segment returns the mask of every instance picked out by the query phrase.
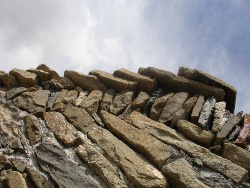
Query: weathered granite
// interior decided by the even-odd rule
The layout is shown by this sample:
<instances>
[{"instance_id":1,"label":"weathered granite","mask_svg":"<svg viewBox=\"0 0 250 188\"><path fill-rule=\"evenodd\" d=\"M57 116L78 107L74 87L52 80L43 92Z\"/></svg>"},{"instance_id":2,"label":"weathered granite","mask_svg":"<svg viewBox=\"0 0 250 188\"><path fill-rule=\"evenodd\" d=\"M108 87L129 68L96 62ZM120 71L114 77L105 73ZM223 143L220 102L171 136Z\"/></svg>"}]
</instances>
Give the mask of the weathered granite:
<instances>
[{"instance_id":1,"label":"weathered granite","mask_svg":"<svg viewBox=\"0 0 250 188\"><path fill-rule=\"evenodd\" d=\"M0 155L0 171L4 170L5 169L6 170L14 168L13 167L13 166L9 159L5 156L1 154Z\"/></svg>"},{"instance_id":2,"label":"weathered granite","mask_svg":"<svg viewBox=\"0 0 250 188\"><path fill-rule=\"evenodd\" d=\"M214 118L211 131L215 133L219 132L224 125L227 121L230 115L230 112L226 110L226 103L223 101L219 102L218 101L215 105L214 115L213 118Z\"/></svg>"},{"instance_id":3,"label":"weathered granite","mask_svg":"<svg viewBox=\"0 0 250 188\"><path fill-rule=\"evenodd\" d=\"M54 133L56 137L68 147L74 146L79 144L80 143L80 139L76 130L71 124L67 122L65 118L61 113L57 112L45 112L44 115L44 119L48 128Z\"/></svg>"},{"instance_id":4,"label":"weathered granite","mask_svg":"<svg viewBox=\"0 0 250 188\"><path fill-rule=\"evenodd\" d=\"M225 91L219 88L212 86L207 85L196 81L179 76L177 76L174 74L168 71L163 70L152 67L148 67L146 68L139 68L138 73L147 76L154 78L156 78L158 82L158 85L163 88L169 92L187 92L194 95L194 94L205 95L203 96L208 97L215 96L218 102L223 100L225 95Z\"/></svg>"},{"instance_id":5,"label":"weathered granite","mask_svg":"<svg viewBox=\"0 0 250 188\"><path fill-rule=\"evenodd\" d=\"M58 103L63 102L63 101L65 97L68 92L68 90L64 89L63 89L58 96L54 103L54 105Z\"/></svg>"},{"instance_id":6,"label":"weathered granite","mask_svg":"<svg viewBox=\"0 0 250 188\"><path fill-rule=\"evenodd\" d=\"M173 115L177 110L181 108L183 104L188 98L189 94L185 92L180 92L175 94L166 102L164 107L161 113L159 118L159 122L167 124L171 123Z\"/></svg>"},{"instance_id":7,"label":"weathered granite","mask_svg":"<svg viewBox=\"0 0 250 188\"><path fill-rule=\"evenodd\" d=\"M219 145L223 143L226 138L227 138L234 128L234 127L240 123L242 119L241 115L235 115L231 114L228 120L222 128L217 134L214 145Z\"/></svg>"},{"instance_id":8,"label":"weathered granite","mask_svg":"<svg viewBox=\"0 0 250 188\"><path fill-rule=\"evenodd\" d=\"M43 82L47 82L45 81L51 80L51 76L50 73L43 70L35 69L31 68L33 69L29 69L25 71L30 72L36 74L38 76L38 80L41 82L39 83Z\"/></svg>"},{"instance_id":9,"label":"weathered granite","mask_svg":"<svg viewBox=\"0 0 250 188\"><path fill-rule=\"evenodd\" d=\"M125 110L127 106L131 105L134 97L134 93L133 91L125 90L117 94L116 95L114 98L112 103L110 107L110 112L115 115L119 115Z\"/></svg>"},{"instance_id":10,"label":"weathered granite","mask_svg":"<svg viewBox=\"0 0 250 188\"><path fill-rule=\"evenodd\" d=\"M60 77L58 73L57 72L46 65L45 64L41 64L35 69L41 70L45 72L47 72L51 75L48 77L55 79L59 79Z\"/></svg>"},{"instance_id":11,"label":"weathered granite","mask_svg":"<svg viewBox=\"0 0 250 188\"><path fill-rule=\"evenodd\" d=\"M186 188L208 188L210 187L204 184L198 179L197 178L195 172L193 168L184 158L180 158L164 166L163 167L161 171L168 177L171 187Z\"/></svg>"},{"instance_id":12,"label":"weathered granite","mask_svg":"<svg viewBox=\"0 0 250 188\"><path fill-rule=\"evenodd\" d=\"M40 129L39 125L39 121L36 116L35 116L31 114L27 115L24 119L24 122L26 127L27 135L31 145L34 145L41 141L42 135L41 129Z\"/></svg>"},{"instance_id":13,"label":"weathered granite","mask_svg":"<svg viewBox=\"0 0 250 188\"><path fill-rule=\"evenodd\" d=\"M160 88L155 91L154 92L149 99L144 107L142 111L144 115L145 115L149 116L150 114L150 113L152 106L157 98L159 98L163 96L163 90Z\"/></svg>"},{"instance_id":14,"label":"weathered granite","mask_svg":"<svg viewBox=\"0 0 250 188\"><path fill-rule=\"evenodd\" d=\"M210 128L212 118L214 113L214 108L216 103L216 99L213 97L209 97L211 98L208 98L206 102L204 104L202 108L202 110L200 114L200 116L198 120L198 126L202 128L202 129L209 130L210 130L211 126Z\"/></svg>"},{"instance_id":15,"label":"weathered granite","mask_svg":"<svg viewBox=\"0 0 250 188\"><path fill-rule=\"evenodd\" d=\"M195 105L197 100L197 96L192 96L194 97L190 97L188 100L183 103L182 107L175 112L172 117L172 121L170 127L175 128L176 126L178 121L181 120L189 120L191 113L192 110Z\"/></svg>"},{"instance_id":16,"label":"weathered granite","mask_svg":"<svg viewBox=\"0 0 250 188\"><path fill-rule=\"evenodd\" d=\"M84 100L88 98L87 97L89 93L88 91L84 91L80 92L78 97L75 101L74 105L78 107L80 107Z\"/></svg>"},{"instance_id":17,"label":"weathered granite","mask_svg":"<svg viewBox=\"0 0 250 188\"><path fill-rule=\"evenodd\" d=\"M52 109L57 99L60 94L60 92L51 92L47 101L46 107L48 108L46 110L48 111Z\"/></svg>"},{"instance_id":18,"label":"weathered granite","mask_svg":"<svg viewBox=\"0 0 250 188\"><path fill-rule=\"evenodd\" d=\"M94 75L95 76L104 83L106 87L110 89L114 89L119 92L123 91L124 90L128 90L135 91L137 88L137 82L131 81L126 80L115 76L112 74L108 73L104 71L98 70L94 70L89 72L90 75Z\"/></svg>"},{"instance_id":19,"label":"weathered granite","mask_svg":"<svg viewBox=\"0 0 250 188\"><path fill-rule=\"evenodd\" d=\"M184 138L173 129L168 127L161 123L154 121L139 113L135 111L129 115L126 119L126 121L132 124L136 127L142 129L156 137L158 139L165 143L173 146L187 153L191 157L200 159L204 165L218 172L231 179L237 183L248 180L248 171L243 168L235 164L230 161L210 152L209 150L192 142L191 142Z\"/></svg>"},{"instance_id":20,"label":"weathered granite","mask_svg":"<svg viewBox=\"0 0 250 188\"><path fill-rule=\"evenodd\" d=\"M113 99L115 95L116 94L114 89L108 89L105 93L101 104L100 106L100 110L104 110L109 112L110 106L112 105Z\"/></svg>"},{"instance_id":21,"label":"weathered granite","mask_svg":"<svg viewBox=\"0 0 250 188\"><path fill-rule=\"evenodd\" d=\"M26 71L19 69L13 68L15 69L13 69L8 73L11 75L15 76L15 77L21 85L26 86L33 86L38 84L38 78L36 74Z\"/></svg>"},{"instance_id":22,"label":"weathered granite","mask_svg":"<svg viewBox=\"0 0 250 188\"><path fill-rule=\"evenodd\" d=\"M168 146L151 135L142 130L138 129L131 125L125 122L119 118L105 111L101 111L101 118L105 125L108 129L111 132L126 143L135 150L142 154L146 157L155 165L160 169L171 156L172 155L171 150Z\"/></svg>"},{"instance_id":23,"label":"weathered granite","mask_svg":"<svg viewBox=\"0 0 250 188\"><path fill-rule=\"evenodd\" d=\"M66 105L62 102L58 102L60 103L55 103L51 109L50 111L63 112L65 108Z\"/></svg>"},{"instance_id":24,"label":"weathered granite","mask_svg":"<svg viewBox=\"0 0 250 188\"><path fill-rule=\"evenodd\" d=\"M35 148L35 153L39 164L44 171L48 172L53 181L55 182L58 187L68 187L72 188L87 187L101 188L102 187L89 173L88 175L87 169L85 169L78 165L76 162L72 161L62 147L47 139L48 140L43 140L43 141L40 145Z\"/></svg>"},{"instance_id":25,"label":"weathered granite","mask_svg":"<svg viewBox=\"0 0 250 188\"><path fill-rule=\"evenodd\" d=\"M7 187L10 188L27 188L27 185L25 180L21 173L17 172L18 171L14 171L8 170L10 171L6 171L6 175L5 176L7 184Z\"/></svg>"},{"instance_id":26,"label":"weathered granite","mask_svg":"<svg viewBox=\"0 0 250 188\"><path fill-rule=\"evenodd\" d=\"M177 122L177 127L180 132L181 133L188 139L202 146L206 147L210 147L213 143L215 139L215 135L212 132L201 129L201 128L194 124L185 120L181 120Z\"/></svg>"},{"instance_id":27,"label":"weathered granite","mask_svg":"<svg viewBox=\"0 0 250 188\"><path fill-rule=\"evenodd\" d=\"M198 124L198 120L203 106L205 102L205 100L204 96L200 95L198 98L196 103L193 109L190 117L190 121L195 124Z\"/></svg>"},{"instance_id":28,"label":"weathered granite","mask_svg":"<svg viewBox=\"0 0 250 188\"><path fill-rule=\"evenodd\" d=\"M15 87L17 87L19 84L15 77L14 76L7 73L1 72L0 73L0 79L4 86L5 86L9 89Z\"/></svg>"},{"instance_id":29,"label":"weathered granite","mask_svg":"<svg viewBox=\"0 0 250 188\"><path fill-rule=\"evenodd\" d=\"M86 134L89 131L98 126L95 122L93 118L82 108L76 107L69 104L68 104L65 109L63 113L63 114L67 120L79 130L84 133Z\"/></svg>"},{"instance_id":30,"label":"weathered granite","mask_svg":"<svg viewBox=\"0 0 250 188\"><path fill-rule=\"evenodd\" d=\"M133 102L132 104L132 108L135 109L142 109L146 103L149 99L150 97L146 92L140 91L140 92Z\"/></svg>"},{"instance_id":31,"label":"weathered granite","mask_svg":"<svg viewBox=\"0 0 250 188\"><path fill-rule=\"evenodd\" d=\"M103 95L102 91L98 90L93 90L88 96L86 100L85 100L81 103L81 107L83 108L91 115L98 112L99 108L99 105L102 100Z\"/></svg>"},{"instance_id":32,"label":"weathered granite","mask_svg":"<svg viewBox=\"0 0 250 188\"><path fill-rule=\"evenodd\" d=\"M37 170L33 168L26 168L28 173L31 178L32 182L35 184L36 188L54 188L54 187L41 173Z\"/></svg>"},{"instance_id":33,"label":"weathered granite","mask_svg":"<svg viewBox=\"0 0 250 188\"><path fill-rule=\"evenodd\" d=\"M23 87L15 87L11 89L6 92L6 98L7 100L11 99L11 100L20 95L24 92L27 91L27 88Z\"/></svg>"},{"instance_id":34,"label":"weathered granite","mask_svg":"<svg viewBox=\"0 0 250 188\"><path fill-rule=\"evenodd\" d=\"M175 93L172 93L165 95L159 98L156 98L156 99L153 104L150 111L150 118L154 120L158 121L161 113L166 103L174 94Z\"/></svg>"},{"instance_id":35,"label":"weathered granite","mask_svg":"<svg viewBox=\"0 0 250 188\"><path fill-rule=\"evenodd\" d=\"M91 75L86 75L79 72L74 71L70 70L65 70L64 75L64 77L66 77L70 79L76 86L78 86L84 90L92 91L95 90L99 90L103 92L105 92L107 89L105 85L95 76Z\"/></svg>"},{"instance_id":36,"label":"weathered granite","mask_svg":"<svg viewBox=\"0 0 250 188\"><path fill-rule=\"evenodd\" d=\"M238 138L236 139L235 144L240 146L244 148L246 148L249 144L250 146L250 114L245 114L244 117L244 122L243 127L239 134Z\"/></svg>"},{"instance_id":37,"label":"weathered granite","mask_svg":"<svg viewBox=\"0 0 250 188\"><path fill-rule=\"evenodd\" d=\"M148 93L148 94L152 94L157 88L157 83L156 79L141 75L137 73L132 72L124 68L117 70L116 69L113 74L119 77L127 80L134 81L138 83L138 88L142 91L144 91Z\"/></svg>"},{"instance_id":38,"label":"weathered granite","mask_svg":"<svg viewBox=\"0 0 250 188\"><path fill-rule=\"evenodd\" d=\"M108 159L105 158L99 150L98 150L92 145L87 142L83 142L85 143L81 145L76 150L77 153L83 161L87 163L92 170L101 177L104 182L109 186L107 187L118 188L127 188L129 187L124 180L120 175L116 168L110 163Z\"/></svg>"},{"instance_id":39,"label":"weathered granite","mask_svg":"<svg viewBox=\"0 0 250 188\"><path fill-rule=\"evenodd\" d=\"M74 104L74 103L78 96L78 91L74 90L70 90L70 92L69 90L63 99L64 104L65 103L69 103Z\"/></svg>"},{"instance_id":40,"label":"weathered granite","mask_svg":"<svg viewBox=\"0 0 250 188\"><path fill-rule=\"evenodd\" d=\"M130 182L134 184L137 188L162 188L169 187L167 181L160 171L159 171L144 159L136 153L125 144L114 136L108 131L99 127L98 129L88 132L88 137L99 146L103 149L110 159L118 165L122 170Z\"/></svg>"},{"instance_id":41,"label":"weathered granite","mask_svg":"<svg viewBox=\"0 0 250 188\"><path fill-rule=\"evenodd\" d=\"M234 112L236 100L237 91L235 88L221 80L209 74L196 69L189 69L184 67L180 67L178 73L179 76L185 77L189 79L195 80L202 83L213 86L223 89L226 92L224 101L225 100L227 104L227 109L232 113Z\"/></svg>"},{"instance_id":42,"label":"weathered granite","mask_svg":"<svg viewBox=\"0 0 250 188\"><path fill-rule=\"evenodd\" d=\"M237 138L238 137L240 132L242 129L243 128L239 125L236 125L233 130L229 135L227 139L227 141L232 142L234 142L236 144L235 142Z\"/></svg>"},{"instance_id":43,"label":"weathered granite","mask_svg":"<svg viewBox=\"0 0 250 188\"><path fill-rule=\"evenodd\" d=\"M46 90L37 90L39 91L31 92L25 92L20 95L13 100L14 105L31 113L36 115L40 115L41 113L46 111L46 104L50 94L50 91Z\"/></svg>"}]
</instances>

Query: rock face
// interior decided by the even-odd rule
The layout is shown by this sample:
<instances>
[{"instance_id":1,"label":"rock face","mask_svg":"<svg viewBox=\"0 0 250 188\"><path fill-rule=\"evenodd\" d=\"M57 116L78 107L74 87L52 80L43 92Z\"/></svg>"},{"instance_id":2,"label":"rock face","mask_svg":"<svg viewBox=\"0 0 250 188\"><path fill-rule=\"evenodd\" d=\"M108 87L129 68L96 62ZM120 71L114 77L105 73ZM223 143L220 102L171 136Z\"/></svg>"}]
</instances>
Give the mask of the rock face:
<instances>
[{"instance_id":1,"label":"rock face","mask_svg":"<svg viewBox=\"0 0 250 188\"><path fill-rule=\"evenodd\" d=\"M121 187L141 188L192 187L241 188L250 187L249 177L250 121L250 115L241 112L236 115L232 114L233 95L237 93L226 84L219 81L209 75L180 68L179 75L151 67L139 69L138 74L125 69L119 69L112 74L102 71L92 71L87 75L74 71L66 70L63 77L46 65L42 64L35 69L29 69L25 71L18 69L13 69L10 74L0 71L0 187L50 188L55 187L88 187L92 188Z\"/></svg>"}]
</instances>

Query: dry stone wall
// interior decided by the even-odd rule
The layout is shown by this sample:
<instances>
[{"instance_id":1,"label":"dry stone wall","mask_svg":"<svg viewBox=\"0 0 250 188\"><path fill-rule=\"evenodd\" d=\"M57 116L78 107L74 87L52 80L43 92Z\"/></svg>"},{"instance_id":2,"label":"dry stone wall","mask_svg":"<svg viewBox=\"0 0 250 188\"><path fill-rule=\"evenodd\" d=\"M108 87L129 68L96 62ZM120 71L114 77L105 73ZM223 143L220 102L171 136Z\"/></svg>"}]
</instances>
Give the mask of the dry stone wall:
<instances>
[{"instance_id":1,"label":"dry stone wall","mask_svg":"<svg viewBox=\"0 0 250 188\"><path fill-rule=\"evenodd\" d=\"M187 188L192 187L241 188L250 187L249 175L250 169L250 114L234 113L237 92L235 88L213 76L201 71L180 67L177 75L170 72L152 67L140 68L137 74L123 68L116 71L112 74L99 70L90 71L88 75L71 70L66 70L63 77L43 63L34 69L22 70L15 68L8 73L0 71L0 187L23 188L43 187L48 188L57 187L76 188L83 187L96 188L100 187L135 188Z\"/></svg>"}]
</instances>

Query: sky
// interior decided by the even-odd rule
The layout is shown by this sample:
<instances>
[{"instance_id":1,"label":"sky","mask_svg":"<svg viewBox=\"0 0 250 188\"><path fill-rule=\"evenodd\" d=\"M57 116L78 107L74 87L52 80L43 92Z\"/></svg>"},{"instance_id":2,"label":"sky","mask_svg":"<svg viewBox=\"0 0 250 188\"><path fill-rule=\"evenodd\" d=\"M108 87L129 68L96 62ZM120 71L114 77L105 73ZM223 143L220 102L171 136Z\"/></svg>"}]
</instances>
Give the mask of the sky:
<instances>
[{"instance_id":1,"label":"sky","mask_svg":"<svg viewBox=\"0 0 250 188\"><path fill-rule=\"evenodd\" d=\"M244 0L112 0L76 0L72 1L66 0L0 0L0 69L7 72L14 68L24 69L35 68L43 62L63 76L64 70L70 69L87 74L92 70L102 70L112 73L117 69L124 68L137 72L139 68L151 66L172 72L176 74L180 66L199 69L223 80L237 89L236 113L242 109L245 113L250 113L250 99L249 95L250 69L250 0Z\"/></svg>"}]
</instances>

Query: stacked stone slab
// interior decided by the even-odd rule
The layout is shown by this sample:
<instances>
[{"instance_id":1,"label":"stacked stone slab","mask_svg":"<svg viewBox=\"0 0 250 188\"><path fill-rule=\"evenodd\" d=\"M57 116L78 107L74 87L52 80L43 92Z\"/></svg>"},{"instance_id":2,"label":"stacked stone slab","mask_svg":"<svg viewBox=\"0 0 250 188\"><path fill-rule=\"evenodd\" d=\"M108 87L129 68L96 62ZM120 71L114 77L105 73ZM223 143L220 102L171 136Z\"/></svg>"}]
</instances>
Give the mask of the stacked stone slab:
<instances>
[{"instance_id":1,"label":"stacked stone slab","mask_svg":"<svg viewBox=\"0 0 250 188\"><path fill-rule=\"evenodd\" d=\"M1 89L0 102L0 187L111 187L158 187L245 187L249 187L249 152L247 148L249 144L249 115L233 114L233 99L236 94L236 90L225 83L203 72L180 68L178 75L162 70L151 67L139 69L137 74L126 69L115 70L113 74L98 70L90 71L88 75L70 70L66 70L63 77L46 65L42 64L36 68L26 70L14 69L8 73L0 72Z\"/></svg>"}]
</instances>

